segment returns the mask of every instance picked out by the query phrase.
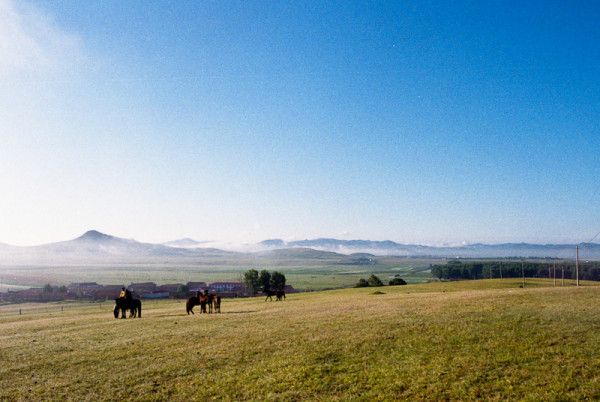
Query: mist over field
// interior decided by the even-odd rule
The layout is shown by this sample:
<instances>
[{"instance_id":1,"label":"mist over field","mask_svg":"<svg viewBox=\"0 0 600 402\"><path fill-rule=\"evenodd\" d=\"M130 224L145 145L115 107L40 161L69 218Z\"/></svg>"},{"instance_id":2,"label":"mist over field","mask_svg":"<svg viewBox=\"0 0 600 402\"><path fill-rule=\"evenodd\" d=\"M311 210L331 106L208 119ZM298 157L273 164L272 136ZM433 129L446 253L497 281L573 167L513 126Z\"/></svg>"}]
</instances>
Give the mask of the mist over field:
<instances>
[{"instance_id":1,"label":"mist over field","mask_svg":"<svg viewBox=\"0 0 600 402\"><path fill-rule=\"evenodd\" d=\"M216 248L217 244L185 238L159 244L140 242L90 230L75 239L28 247L4 245L0 246L0 291L55 285L92 281L104 284L124 284L138 282L155 282L159 284L182 283L193 281L241 281L243 272L251 268L262 269L276 269L286 274L289 283L301 290L311 290L354 286L358 280L372 274L380 275L386 281L400 275L411 284L431 280L430 265L458 259L548 259L573 261L575 245L500 244L493 245L477 244L456 247L438 247L402 244L391 241L321 239L294 241L271 239L254 244L245 244L237 248L230 243L227 250ZM580 245L582 260L595 260L600 258L600 244Z\"/></svg>"},{"instance_id":2,"label":"mist over field","mask_svg":"<svg viewBox=\"0 0 600 402\"><path fill-rule=\"evenodd\" d=\"M354 254L367 254L375 256L454 258L574 258L575 244L539 244L517 243L493 244L473 244L454 247L442 247L402 244L391 241L341 240L330 238L294 241L285 241L278 239L272 239L253 244L223 244L207 241L198 241L188 238L157 244L139 242L133 239L125 239L90 230L76 239L28 247L0 244L0 264L37 264L44 265L96 263L122 263L167 261L173 263L202 263L236 261L243 262L254 259L269 258L279 259L288 258L332 258L343 259ZM585 259L600 259L600 243L580 244Z\"/></svg>"}]
</instances>

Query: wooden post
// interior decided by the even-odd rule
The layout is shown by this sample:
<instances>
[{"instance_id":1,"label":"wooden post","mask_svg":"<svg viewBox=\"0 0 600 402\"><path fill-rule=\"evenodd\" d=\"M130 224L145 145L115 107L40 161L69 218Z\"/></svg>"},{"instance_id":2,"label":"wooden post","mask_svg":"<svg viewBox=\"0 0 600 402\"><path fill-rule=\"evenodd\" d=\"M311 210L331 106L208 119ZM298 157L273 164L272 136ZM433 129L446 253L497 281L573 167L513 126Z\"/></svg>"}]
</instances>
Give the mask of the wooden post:
<instances>
[{"instance_id":1,"label":"wooden post","mask_svg":"<svg viewBox=\"0 0 600 402\"><path fill-rule=\"evenodd\" d=\"M556 286L556 262L554 262L553 265L553 272L554 282L554 286Z\"/></svg>"},{"instance_id":2,"label":"wooden post","mask_svg":"<svg viewBox=\"0 0 600 402\"><path fill-rule=\"evenodd\" d=\"M576 248L576 286L579 287L579 245L577 245Z\"/></svg>"}]
</instances>

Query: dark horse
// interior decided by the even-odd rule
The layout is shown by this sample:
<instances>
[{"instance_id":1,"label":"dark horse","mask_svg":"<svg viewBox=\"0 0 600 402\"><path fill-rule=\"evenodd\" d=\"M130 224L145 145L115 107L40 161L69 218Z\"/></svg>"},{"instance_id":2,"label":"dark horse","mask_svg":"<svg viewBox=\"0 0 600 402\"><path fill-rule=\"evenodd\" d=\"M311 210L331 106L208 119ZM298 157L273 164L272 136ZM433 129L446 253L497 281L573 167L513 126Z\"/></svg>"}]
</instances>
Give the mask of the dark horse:
<instances>
[{"instance_id":1,"label":"dark horse","mask_svg":"<svg viewBox=\"0 0 600 402\"><path fill-rule=\"evenodd\" d=\"M197 296L193 296L188 299L186 303L186 311L189 316L190 312L191 314L195 314L193 310L194 307L200 305L200 302L198 297Z\"/></svg>"},{"instance_id":2,"label":"dark horse","mask_svg":"<svg viewBox=\"0 0 600 402\"><path fill-rule=\"evenodd\" d=\"M272 290L267 290L263 292L266 296L265 301L269 300L273 301L272 296L276 296L276 301L280 301L285 300L286 296L285 295L285 291L281 290L274 291Z\"/></svg>"},{"instance_id":3,"label":"dark horse","mask_svg":"<svg viewBox=\"0 0 600 402\"><path fill-rule=\"evenodd\" d=\"M135 299L117 298L115 300L114 317L118 319L120 309L121 313L121 318L124 319L126 318L126 310L130 310L130 317L136 317L141 318L142 309L141 305L141 301L139 299Z\"/></svg>"}]
</instances>

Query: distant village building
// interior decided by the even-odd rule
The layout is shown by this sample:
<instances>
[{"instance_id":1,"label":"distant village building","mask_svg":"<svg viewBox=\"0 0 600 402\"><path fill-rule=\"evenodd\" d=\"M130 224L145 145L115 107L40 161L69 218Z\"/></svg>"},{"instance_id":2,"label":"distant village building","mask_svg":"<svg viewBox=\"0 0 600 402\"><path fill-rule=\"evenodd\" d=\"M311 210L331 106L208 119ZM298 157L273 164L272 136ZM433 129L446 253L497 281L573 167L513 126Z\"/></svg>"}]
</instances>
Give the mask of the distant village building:
<instances>
[{"instance_id":1,"label":"distant village building","mask_svg":"<svg viewBox=\"0 0 600 402\"><path fill-rule=\"evenodd\" d=\"M207 289L208 287L207 283L205 282L189 282L186 284L190 293L194 292L194 293L198 291Z\"/></svg>"},{"instance_id":2,"label":"distant village building","mask_svg":"<svg viewBox=\"0 0 600 402\"><path fill-rule=\"evenodd\" d=\"M140 295L142 299L166 299L170 297L170 293L166 291L155 291L147 293L143 293Z\"/></svg>"},{"instance_id":3,"label":"distant village building","mask_svg":"<svg viewBox=\"0 0 600 402\"><path fill-rule=\"evenodd\" d=\"M65 287L53 287L48 285L43 288L33 288L0 293L0 301L15 302L29 302L56 301L72 299L112 300L118 298L123 285L118 284L102 285L95 282L81 282L79 283L72 283ZM189 282L185 284L166 284L158 286L153 282L132 283L128 287L132 290L133 296L137 298L148 299L182 298L195 295L198 290L213 292L223 297L244 297L249 296L245 284L241 282L229 281L209 283L203 282ZM290 285L286 285L285 293L293 293L298 292Z\"/></svg>"},{"instance_id":4,"label":"distant village building","mask_svg":"<svg viewBox=\"0 0 600 402\"><path fill-rule=\"evenodd\" d=\"M157 286L154 282L143 282L141 283L131 283L128 287L129 290L135 291L139 293L147 292L151 292L156 290Z\"/></svg>"},{"instance_id":5,"label":"distant village building","mask_svg":"<svg viewBox=\"0 0 600 402\"><path fill-rule=\"evenodd\" d=\"M75 295L77 297L90 298L94 298L97 291L103 287L103 286L95 282L81 282L79 283L70 283L67 287L67 291L71 294Z\"/></svg>"},{"instance_id":6,"label":"distant village building","mask_svg":"<svg viewBox=\"0 0 600 402\"><path fill-rule=\"evenodd\" d=\"M157 286L156 290L159 291L173 293L173 294L181 291L185 286L184 284L178 284L180 283L176 284L166 284Z\"/></svg>"},{"instance_id":7,"label":"distant village building","mask_svg":"<svg viewBox=\"0 0 600 402\"><path fill-rule=\"evenodd\" d=\"M95 299L103 300L107 300L116 299L119 295L123 285L105 285L95 291L93 297Z\"/></svg>"},{"instance_id":8,"label":"distant village building","mask_svg":"<svg viewBox=\"0 0 600 402\"><path fill-rule=\"evenodd\" d=\"M245 284L241 282L215 282L210 284L209 291L216 293L224 297L240 297L247 296L247 289Z\"/></svg>"}]
</instances>

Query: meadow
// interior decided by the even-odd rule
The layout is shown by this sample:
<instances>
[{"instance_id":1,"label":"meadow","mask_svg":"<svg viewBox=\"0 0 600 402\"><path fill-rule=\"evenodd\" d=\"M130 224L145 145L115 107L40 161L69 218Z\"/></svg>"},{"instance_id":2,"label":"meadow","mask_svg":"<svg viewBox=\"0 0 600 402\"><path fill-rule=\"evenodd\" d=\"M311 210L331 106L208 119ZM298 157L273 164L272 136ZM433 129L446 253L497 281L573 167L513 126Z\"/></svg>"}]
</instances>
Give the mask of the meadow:
<instances>
[{"instance_id":1,"label":"meadow","mask_svg":"<svg viewBox=\"0 0 600 402\"><path fill-rule=\"evenodd\" d=\"M48 283L55 286L66 285L72 282L97 282L101 284L125 284L152 281L158 284L175 283L186 283L190 281L202 281L210 283L217 281L242 281L243 272L251 268L273 270L278 270L286 275L287 283L298 289L307 290L319 290L354 286L360 278L364 278L374 273L386 281L398 274L411 283L425 282L430 278L429 265L434 260L382 257L380 262L370 265L336 264L326 260L310 260L272 261L268 260L244 261L236 261L229 264L171 263L137 264L50 266L34 265L13 266L9 265L0 266L0 291L15 290L25 287L42 287Z\"/></svg>"},{"instance_id":2,"label":"meadow","mask_svg":"<svg viewBox=\"0 0 600 402\"><path fill-rule=\"evenodd\" d=\"M223 300L222 314L186 316L183 301L171 300L145 302L142 319L114 320L110 304L78 303L35 305L23 305L23 315L15 314L16 305L0 306L0 399L103 400L128 399L163 400L294 400L489 399L567 400L600 398L600 286L586 281L582 287L553 287L550 281L528 278L525 289L519 288L521 280L507 279L422 284L392 287L334 290L290 295L285 302L266 302L261 298Z\"/></svg>"}]
</instances>

